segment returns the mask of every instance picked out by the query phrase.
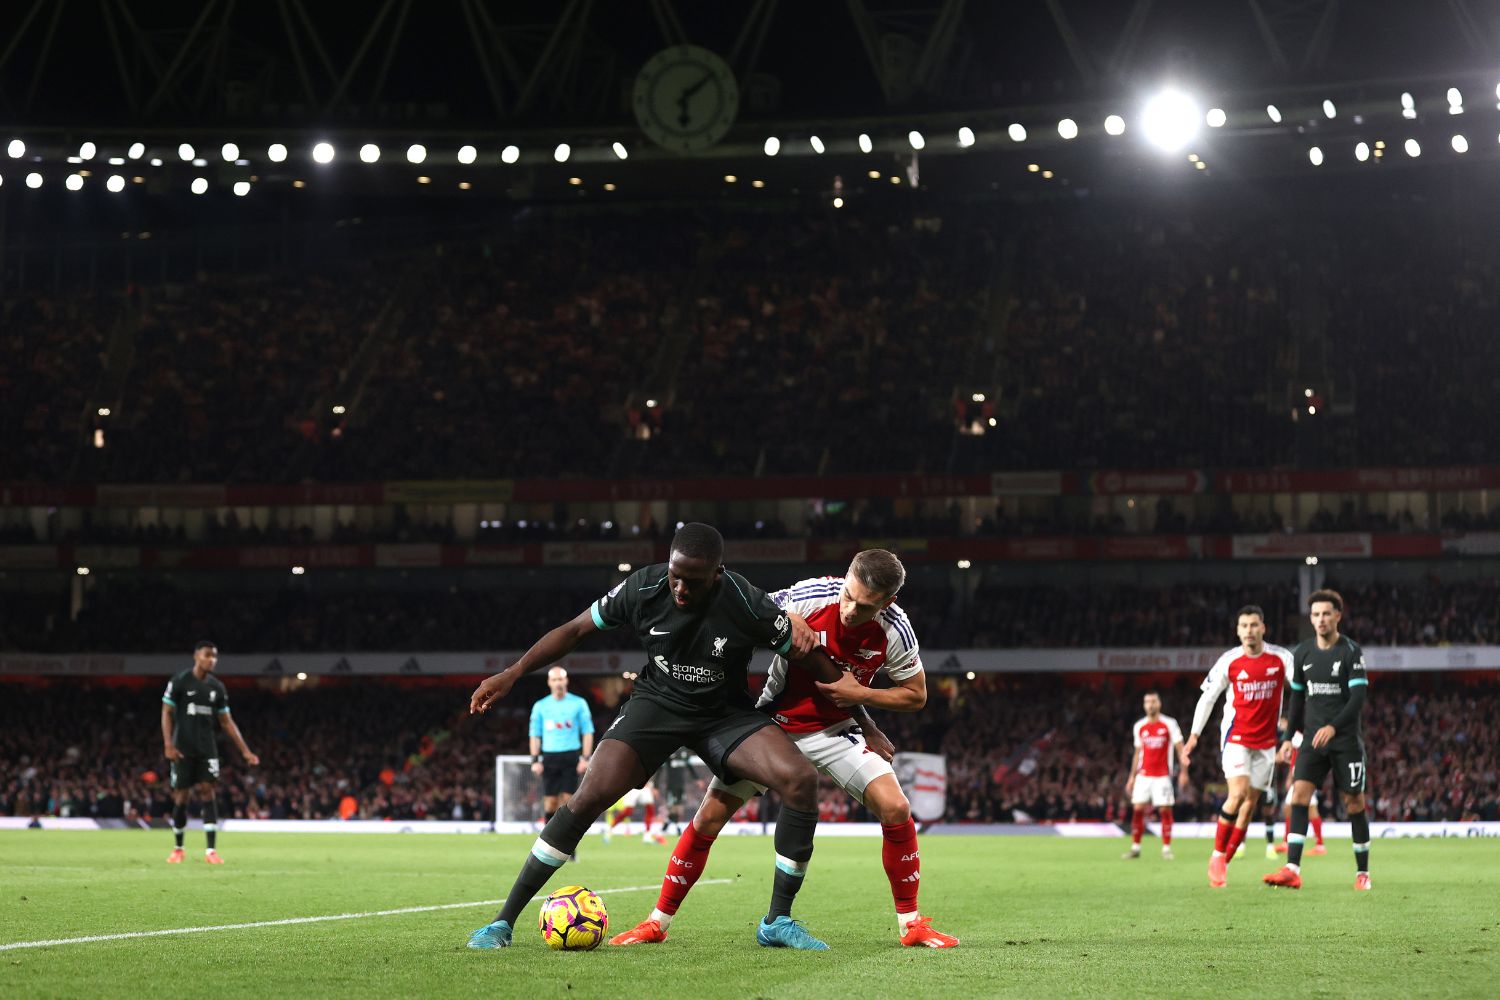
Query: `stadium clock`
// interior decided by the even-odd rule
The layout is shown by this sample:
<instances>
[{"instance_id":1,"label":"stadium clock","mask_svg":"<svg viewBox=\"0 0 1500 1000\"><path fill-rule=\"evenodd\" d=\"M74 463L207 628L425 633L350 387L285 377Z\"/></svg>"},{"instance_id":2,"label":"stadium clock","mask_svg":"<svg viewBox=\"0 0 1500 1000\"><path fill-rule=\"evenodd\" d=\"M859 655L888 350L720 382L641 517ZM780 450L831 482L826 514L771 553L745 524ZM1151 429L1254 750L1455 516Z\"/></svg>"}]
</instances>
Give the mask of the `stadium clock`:
<instances>
[{"instance_id":1,"label":"stadium clock","mask_svg":"<svg viewBox=\"0 0 1500 1000\"><path fill-rule=\"evenodd\" d=\"M692 45L677 45L659 52L646 63L636 78L633 100L634 112L642 130L657 145L674 152L693 152L709 148L721 140L734 122L738 110L739 92L733 72L724 60L708 50Z\"/></svg>"}]
</instances>

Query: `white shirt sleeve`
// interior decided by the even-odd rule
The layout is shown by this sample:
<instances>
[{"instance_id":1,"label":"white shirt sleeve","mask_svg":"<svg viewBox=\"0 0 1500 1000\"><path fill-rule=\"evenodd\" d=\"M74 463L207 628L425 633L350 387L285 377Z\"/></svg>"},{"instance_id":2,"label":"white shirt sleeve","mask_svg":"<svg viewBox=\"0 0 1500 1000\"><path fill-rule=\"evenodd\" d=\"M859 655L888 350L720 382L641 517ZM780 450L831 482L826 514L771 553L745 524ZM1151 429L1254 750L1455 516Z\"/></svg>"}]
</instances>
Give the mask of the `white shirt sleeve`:
<instances>
[{"instance_id":1,"label":"white shirt sleeve","mask_svg":"<svg viewBox=\"0 0 1500 1000\"><path fill-rule=\"evenodd\" d=\"M1183 735L1178 723L1173 717L1163 716L1163 720L1167 725L1169 730L1170 740L1173 745L1182 743L1184 742Z\"/></svg>"},{"instance_id":2,"label":"white shirt sleeve","mask_svg":"<svg viewBox=\"0 0 1500 1000\"><path fill-rule=\"evenodd\" d=\"M805 618L837 600L843 584L842 577L821 577L802 580L785 589L771 593L769 598L781 609Z\"/></svg>"},{"instance_id":3,"label":"white shirt sleeve","mask_svg":"<svg viewBox=\"0 0 1500 1000\"><path fill-rule=\"evenodd\" d=\"M1228 671L1229 665L1239 652L1239 647L1224 652L1209 672L1200 687L1202 693L1196 707L1191 731L1193 735L1201 735L1208 721L1216 701L1229 686Z\"/></svg>"},{"instance_id":4,"label":"white shirt sleeve","mask_svg":"<svg viewBox=\"0 0 1500 1000\"><path fill-rule=\"evenodd\" d=\"M1133 746L1136 750L1142 748L1141 730L1144 719L1139 719L1134 723L1132 728Z\"/></svg>"},{"instance_id":5,"label":"white shirt sleeve","mask_svg":"<svg viewBox=\"0 0 1500 1000\"><path fill-rule=\"evenodd\" d=\"M882 669L892 681L900 682L915 676L923 671L919 646L912 625L898 605L893 605L879 614L887 637L886 657Z\"/></svg>"}]
</instances>

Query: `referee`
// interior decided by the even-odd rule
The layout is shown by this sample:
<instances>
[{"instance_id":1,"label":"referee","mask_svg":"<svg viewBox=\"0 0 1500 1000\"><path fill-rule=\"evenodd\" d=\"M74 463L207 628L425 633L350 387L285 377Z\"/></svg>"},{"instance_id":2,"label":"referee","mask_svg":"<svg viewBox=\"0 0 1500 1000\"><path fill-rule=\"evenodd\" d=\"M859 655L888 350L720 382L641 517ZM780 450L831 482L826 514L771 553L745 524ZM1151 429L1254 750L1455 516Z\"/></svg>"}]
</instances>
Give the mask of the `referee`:
<instances>
[{"instance_id":1,"label":"referee","mask_svg":"<svg viewBox=\"0 0 1500 1000\"><path fill-rule=\"evenodd\" d=\"M550 694L536 702L531 710L529 729L532 772L543 777L544 817L549 821L560 806L566 804L578 787L578 776L586 770L594 742L594 730L590 708L586 700L568 692L568 674L564 668L555 665L548 672L547 678Z\"/></svg>"}]
</instances>

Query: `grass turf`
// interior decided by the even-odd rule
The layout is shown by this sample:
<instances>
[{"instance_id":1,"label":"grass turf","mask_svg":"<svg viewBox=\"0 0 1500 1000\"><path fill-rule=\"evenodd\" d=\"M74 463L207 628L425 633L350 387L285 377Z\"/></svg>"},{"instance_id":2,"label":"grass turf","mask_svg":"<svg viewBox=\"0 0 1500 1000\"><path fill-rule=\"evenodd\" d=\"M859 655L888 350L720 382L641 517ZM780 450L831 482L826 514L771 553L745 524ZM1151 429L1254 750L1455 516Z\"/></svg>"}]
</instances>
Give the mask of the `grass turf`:
<instances>
[{"instance_id":1,"label":"grass turf","mask_svg":"<svg viewBox=\"0 0 1500 1000\"><path fill-rule=\"evenodd\" d=\"M189 832L187 864L167 866L170 838L160 832L0 831L0 943L474 902L473 908L0 951L0 995L31 998L162 993L191 996L691 996L695 997L986 996L1130 996L1251 990L1263 996L1491 996L1500 976L1500 841L1380 841L1372 854L1374 892L1352 892L1353 866L1348 842L1330 842L1328 856L1306 858L1302 891L1264 889L1259 875L1276 867L1253 842L1251 856L1231 864L1227 890L1209 890L1203 873L1209 842L1178 840L1178 861L1162 862L1152 841L1139 862L1118 859L1125 842L1052 838L924 837L922 907L938 928L961 936L963 945L949 952L900 948L877 838L822 838L795 914L833 947L823 954L757 948L753 928L770 895L771 842L759 837L723 838L663 945L554 954L540 942L533 903L522 917L514 948L489 953L466 950L467 933L487 921L518 870L530 838L466 835L225 834L223 868L202 863L202 833ZM577 881L596 889L651 887L605 895L614 934L648 915L669 849L622 838L607 846L590 836L551 887Z\"/></svg>"}]
</instances>

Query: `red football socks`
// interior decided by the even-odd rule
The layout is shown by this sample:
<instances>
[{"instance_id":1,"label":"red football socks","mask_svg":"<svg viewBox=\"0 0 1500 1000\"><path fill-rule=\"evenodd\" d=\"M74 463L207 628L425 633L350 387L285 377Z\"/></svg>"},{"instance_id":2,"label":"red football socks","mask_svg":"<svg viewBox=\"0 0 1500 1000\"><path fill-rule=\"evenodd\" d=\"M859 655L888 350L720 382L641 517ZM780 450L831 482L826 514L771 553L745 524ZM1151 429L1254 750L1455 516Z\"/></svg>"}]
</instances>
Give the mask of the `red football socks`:
<instances>
[{"instance_id":1,"label":"red football socks","mask_svg":"<svg viewBox=\"0 0 1500 1000\"><path fill-rule=\"evenodd\" d=\"M920 874L920 864L916 828L913 820L909 819L903 823L896 825L882 825L883 844L882 853L883 864L891 887L897 913L909 913L917 910L917 904Z\"/></svg>"},{"instance_id":2,"label":"red football socks","mask_svg":"<svg viewBox=\"0 0 1500 1000\"><path fill-rule=\"evenodd\" d=\"M715 838L707 837L701 834L689 822L673 850L656 907L664 914L675 915L681 903L701 875Z\"/></svg>"},{"instance_id":3,"label":"red football socks","mask_svg":"<svg viewBox=\"0 0 1500 1000\"><path fill-rule=\"evenodd\" d=\"M1131 826L1132 843L1135 847L1140 844L1144 833L1146 821L1146 811L1144 806L1137 805L1133 807Z\"/></svg>"}]
</instances>

